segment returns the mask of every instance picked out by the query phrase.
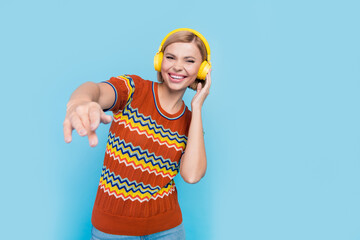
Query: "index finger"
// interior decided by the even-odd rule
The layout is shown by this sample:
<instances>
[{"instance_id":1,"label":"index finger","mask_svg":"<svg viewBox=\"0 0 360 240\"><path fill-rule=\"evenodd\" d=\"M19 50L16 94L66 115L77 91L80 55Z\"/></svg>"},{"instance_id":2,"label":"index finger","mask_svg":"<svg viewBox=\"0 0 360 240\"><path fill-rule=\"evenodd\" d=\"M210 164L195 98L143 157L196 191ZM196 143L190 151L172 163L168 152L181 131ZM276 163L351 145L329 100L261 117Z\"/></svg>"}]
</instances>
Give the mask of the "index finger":
<instances>
[{"instance_id":1,"label":"index finger","mask_svg":"<svg viewBox=\"0 0 360 240\"><path fill-rule=\"evenodd\" d=\"M67 118L64 120L63 127L64 139L66 143L70 143L72 140L72 131L73 129L69 120Z\"/></svg>"},{"instance_id":2,"label":"index finger","mask_svg":"<svg viewBox=\"0 0 360 240\"><path fill-rule=\"evenodd\" d=\"M212 69L210 69L206 76L206 81L205 86L208 86L210 89L211 81L211 73Z\"/></svg>"}]
</instances>

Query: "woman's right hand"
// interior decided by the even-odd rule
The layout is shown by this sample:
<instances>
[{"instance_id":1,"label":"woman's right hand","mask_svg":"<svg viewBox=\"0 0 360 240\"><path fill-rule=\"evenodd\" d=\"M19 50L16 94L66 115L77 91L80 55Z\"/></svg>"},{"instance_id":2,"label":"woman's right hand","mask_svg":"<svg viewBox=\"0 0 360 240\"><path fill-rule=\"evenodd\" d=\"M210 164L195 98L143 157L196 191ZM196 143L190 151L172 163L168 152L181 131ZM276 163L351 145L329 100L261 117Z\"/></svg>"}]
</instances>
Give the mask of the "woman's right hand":
<instances>
[{"instance_id":1,"label":"woman's right hand","mask_svg":"<svg viewBox=\"0 0 360 240\"><path fill-rule=\"evenodd\" d=\"M72 140L72 130L75 129L80 136L88 136L89 143L91 147L95 147L98 143L98 139L95 131L98 127L101 122L107 124L112 121L112 116L105 114L101 107L99 103L95 102L87 101L68 101L66 115L63 125L64 139L66 143L70 143Z\"/></svg>"}]
</instances>

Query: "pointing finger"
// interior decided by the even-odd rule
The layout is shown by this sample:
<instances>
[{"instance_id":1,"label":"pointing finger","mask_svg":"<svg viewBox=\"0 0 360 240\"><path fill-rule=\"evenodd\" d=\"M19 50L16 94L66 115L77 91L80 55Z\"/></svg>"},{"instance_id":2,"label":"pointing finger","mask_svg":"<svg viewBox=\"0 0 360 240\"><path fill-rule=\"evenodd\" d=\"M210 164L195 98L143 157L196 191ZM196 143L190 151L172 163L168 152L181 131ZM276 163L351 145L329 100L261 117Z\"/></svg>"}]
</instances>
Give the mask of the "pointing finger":
<instances>
[{"instance_id":1,"label":"pointing finger","mask_svg":"<svg viewBox=\"0 0 360 240\"><path fill-rule=\"evenodd\" d=\"M95 131L90 131L88 135L89 144L91 147L95 147L98 143L98 139L96 134Z\"/></svg>"},{"instance_id":2,"label":"pointing finger","mask_svg":"<svg viewBox=\"0 0 360 240\"><path fill-rule=\"evenodd\" d=\"M75 115L76 116L73 116L71 120L73 128L75 128L79 135L81 136L85 136L87 133L86 129L84 127L82 122L79 117Z\"/></svg>"},{"instance_id":3,"label":"pointing finger","mask_svg":"<svg viewBox=\"0 0 360 240\"><path fill-rule=\"evenodd\" d=\"M74 129L72 129L70 121L67 119L66 118L63 124L63 127L64 139L66 143L70 143L72 140L72 130Z\"/></svg>"},{"instance_id":4,"label":"pointing finger","mask_svg":"<svg viewBox=\"0 0 360 240\"><path fill-rule=\"evenodd\" d=\"M80 118L83 125L88 134L90 130L90 122L89 113L87 112L85 113L80 115Z\"/></svg>"}]
</instances>

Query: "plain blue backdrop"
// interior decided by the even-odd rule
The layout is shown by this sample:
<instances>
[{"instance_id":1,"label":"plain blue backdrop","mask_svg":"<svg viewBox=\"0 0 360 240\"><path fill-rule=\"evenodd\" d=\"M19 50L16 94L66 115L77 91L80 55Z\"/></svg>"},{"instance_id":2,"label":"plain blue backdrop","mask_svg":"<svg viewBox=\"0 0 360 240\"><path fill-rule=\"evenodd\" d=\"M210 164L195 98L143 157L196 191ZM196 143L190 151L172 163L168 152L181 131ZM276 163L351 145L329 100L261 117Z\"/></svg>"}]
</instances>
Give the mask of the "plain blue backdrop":
<instances>
[{"instance_id":1,"label":"plain blue backdrop","mask_svg":"<svg viewBox=\"0 0 360 240\"><path fill-rule=\"evenodd\" d=\"M359 111L360 95L360 5L359 1L309 1L224 0L220 1L131 1L56 0L15 1L0 2L0 16L1 36L0 41L1 111L1 187L0 213L1 239L90 239L90 220L105 149L108 125L103 125L97 130L101 143L95 148L89 148L87 139L76 136L70 145L63 142L62 126L67 101L75 88L85 81L99 82L121 74L137 74L147 79L156 80L156 74L153 68L153 58L163 37L174 28L188 27L198 30L207 38L211 47L213 68L211 93L202 108L208 159L207 175L196 185L185 184L180 177L175 177L188 239L301 240L360 240L360 115ZM184 101L189 104L193 94L189 89Z\"/></svg>"}]
</instances>

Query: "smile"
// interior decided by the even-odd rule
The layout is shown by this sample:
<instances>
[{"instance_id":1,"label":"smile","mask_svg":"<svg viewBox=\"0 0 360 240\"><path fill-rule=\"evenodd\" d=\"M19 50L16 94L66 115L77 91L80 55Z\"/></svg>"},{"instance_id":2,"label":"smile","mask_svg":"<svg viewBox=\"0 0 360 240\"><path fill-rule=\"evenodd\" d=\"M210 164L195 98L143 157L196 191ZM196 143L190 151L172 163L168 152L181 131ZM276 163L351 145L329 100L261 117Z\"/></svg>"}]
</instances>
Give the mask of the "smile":
<instances>
[{"instance_id":1,"label":"smile","mask_svg":"<svg viewBox=\"0 0 360 240\"><path fill-rule=\"evenodd\" d=\"M179 82L186 78L186 76L182 75L171 74L169 73L170 78L174 81L177 82Z\"/></svg>"}]
</instances>

